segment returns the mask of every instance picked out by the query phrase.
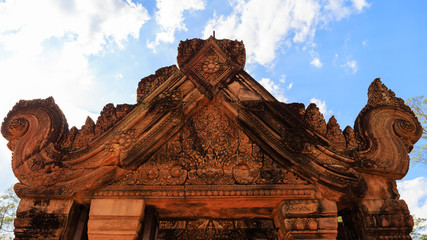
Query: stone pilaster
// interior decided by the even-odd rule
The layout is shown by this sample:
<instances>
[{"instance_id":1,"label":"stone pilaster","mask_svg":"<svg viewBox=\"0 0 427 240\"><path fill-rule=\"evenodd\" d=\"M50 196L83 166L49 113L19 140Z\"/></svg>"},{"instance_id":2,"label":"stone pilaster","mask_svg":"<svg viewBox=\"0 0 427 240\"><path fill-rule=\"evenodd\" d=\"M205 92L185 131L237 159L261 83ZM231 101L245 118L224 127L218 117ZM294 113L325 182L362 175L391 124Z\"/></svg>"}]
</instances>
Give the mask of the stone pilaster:
<instances>
[{"instance_id":1,"label":"stone pilaster","mask_svg":"<svg viewBox=\"0 0 427 240\"><path fill-rule=\"evenodd\" d=\"M129 239L137 239L141 233L141 223L144 217L144 213L145 205L144 200L138 199L93 199L91 202L88 225L88 238L91 240L101 239L105 240L110 239L120 239L124 240Z\"/></svg>"},{"instance_id":2,"label":"stone pilaster","mask_svg":"<svg viewBox=\"0 0 427 240\"><path fill-rule=\"evenodd\" d=\"M15 228L15 239L68 239L68 237L73 236L74 238L74 233L67 231L68 225L70 225L78 210L76 205L73 200L40 199L32 198L23 198L20 202L17 211L17 217L14 222Z\"/></svg>"},{"instance_id":3,"label":"stone pilaster","mask_svg":"<svg viewBox=\"0 0 427 240\"><path fill-rule=\"evenodd\" d=\"M397 239L401 240L406 239L411 239L410 235L409 235L412 230L413 224L413 220L406 204L403 200L391 199L382 200L380 199L371 199L367 200L363 200L359 207L362 217L362 223L360 223L362 228L360 232L363 233L362 239L371 240L388 240Z\"/></svg>"},{"instance_id":4,"label":"stone pilaster","mask_svg":"<svg viewBox=\"0 0 427 240\"><path fill-rule=\"evenodd\" d=\"M274 210L273 214L275 226L278 228L278 239L282 240L299 239L316 239L335 240L337 236L337 210L336 203L328 200L322 199L324 200L285 200L280 203L278 207Z\"/></svg>"}]
</instances>

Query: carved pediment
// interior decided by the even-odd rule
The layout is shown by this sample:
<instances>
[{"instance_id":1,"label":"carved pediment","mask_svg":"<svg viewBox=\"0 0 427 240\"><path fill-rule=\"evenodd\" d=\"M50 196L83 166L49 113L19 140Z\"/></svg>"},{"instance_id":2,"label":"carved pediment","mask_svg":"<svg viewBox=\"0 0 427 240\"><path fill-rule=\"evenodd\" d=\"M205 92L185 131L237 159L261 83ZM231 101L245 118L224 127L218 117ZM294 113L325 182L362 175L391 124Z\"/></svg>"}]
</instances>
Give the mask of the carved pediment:
<instances>
[{"instance_id":1,"label":"carved pediment","mask_svg":"<svg viewBox=\"0 0 427 240\"><path fill-rule=\"evenodd\" d=\"M213 101L195 114L172 139L166 143L146 162L141 165L137 170L128 172L125 177L113 185L131 186L140 185L230 185L236 184L240 185L259 184L309 184L289 170L282 167L267 155L232 121L224 114L220 102Z\"/></svg>"},{"instance_id":2,"label":"carved pediment","mask_svg":"<svg viewBox=\"0 0 427 240\"><path fill-rule=\"evenodd\" d=\"M174 186L178 189L191 189L198 185L209 186L217 185L229 186L229 192L235 193L239 186L278 185L294 182L315 186L327 195L331 191L333 196L362 196L367 188L362 174L367 173L397 180L405 175L409 164L408 153L421 135L421 126L409 108L377 79L369 89L368 103L358 116L354 130L348 126L342 131L333 117L327 123L315 105L287 104L279 102L243 69L245 62L245 50L242 42L216 39L212 37L207 40L194 39L182 42L178 49L178 65L160 69L155 74L142 79L137 89L137 103L133 105L106 105L96 123L89 118L81 129L73 128L69 129L64 115L51 98L44 100L20 101L5 118L1 129L4 137L9 140L8 146L14 153L12 160L13 170L21 185L20 194L74 196L106 193L97 191L114 182L110 187L137 186L144 190L148 186ZM280 186L256 194L292 193ZM306 192L297 190L297 194L312 194ZM181 191L186 194L192 191Z\"/></svg>"}]
</instances>

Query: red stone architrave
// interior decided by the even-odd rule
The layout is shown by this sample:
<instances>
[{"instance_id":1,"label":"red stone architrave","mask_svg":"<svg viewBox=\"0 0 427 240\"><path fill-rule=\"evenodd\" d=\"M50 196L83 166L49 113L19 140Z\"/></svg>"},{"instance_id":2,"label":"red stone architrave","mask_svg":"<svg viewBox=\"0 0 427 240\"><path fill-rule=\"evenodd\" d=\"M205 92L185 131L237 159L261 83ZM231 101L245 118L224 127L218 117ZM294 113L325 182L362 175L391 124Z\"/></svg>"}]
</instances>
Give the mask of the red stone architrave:
<instances>
[{"instance_id":1,"label":"red stone architrave","mask_svg":"<svg viewBox=\"0 0 427 240\"><path fill-rule=\"evenodd\" d=\"M354 129L348 126L342 132L334 117L326 123L318 108L312 103L306 109L303 104L279 102L243 69L245 62L245 50L243 42L210 38L206 40L194 39L181 42L178 49L177 66L166 67L141 80L138 86L136 104L106 105L96 122L89 118L81 129L69 128L65 117L52 98L19 101L4 120L1 130L12 153L12 168L19 182L14 188L21 200L15 223L15 234L17 239L303 239L409 239L413 223L405 202L400 200L395 181L405 176L409 165L409 153L422 134L421 126L411 110L376 78L369 88L367 104L356 119Z\"/></svg>"}]
</instances>

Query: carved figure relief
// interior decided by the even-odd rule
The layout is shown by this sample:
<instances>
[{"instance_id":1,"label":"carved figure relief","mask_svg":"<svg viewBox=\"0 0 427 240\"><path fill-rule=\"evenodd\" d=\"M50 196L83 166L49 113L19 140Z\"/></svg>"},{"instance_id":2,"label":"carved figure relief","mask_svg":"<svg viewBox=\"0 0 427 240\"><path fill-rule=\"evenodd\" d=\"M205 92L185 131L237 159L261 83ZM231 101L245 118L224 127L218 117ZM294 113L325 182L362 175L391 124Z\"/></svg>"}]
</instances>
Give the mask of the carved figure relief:
<instances>
[{"instance_id":1,"label":"carved figure relief","mask_svg":"<svg viewBox=\"0 0 427 240\"><path fill-rule=\"evenodd\" d=\"M262 219L240 220L207 219L203 219L191 220L160 220L158 240L170 240L174 239L185 240L196 240L217 239L249 240L247 239L270 240L277 239L274 225L272 220Z\"/></svg>"},{"instance_id":2,"label":"carved figure relief","mask_svg":"<svg viewBox=\"0 0 427 240\"><path fill-rule=\"evenodd\" d=\"M204 108L196 115L182 128L181 132L166 144L145 163L134 172L129 172L120 183L130 185L166 185L195 184L219 185L224 184L285 184L292 183L307 184L307 182L301 179L293 173L281 167L268 156L241 131L225 115L215 104L210 104ZM113 150L114 144L108 146ZM128 141L122 138L118 141Z\"/></svg>"}]
</instances>

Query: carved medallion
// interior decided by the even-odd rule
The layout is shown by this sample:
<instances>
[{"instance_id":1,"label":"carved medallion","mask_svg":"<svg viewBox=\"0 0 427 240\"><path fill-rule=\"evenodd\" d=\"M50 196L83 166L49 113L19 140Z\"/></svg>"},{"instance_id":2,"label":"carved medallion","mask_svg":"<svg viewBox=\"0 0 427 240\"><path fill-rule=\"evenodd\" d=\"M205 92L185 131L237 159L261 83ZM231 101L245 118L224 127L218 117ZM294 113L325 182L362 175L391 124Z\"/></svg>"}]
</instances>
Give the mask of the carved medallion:
<instances>
[{"instance_id":1,"label":"carved medallion","mask_svg":"<svg viewBox=\"0 0 427 240\"><path fill-rule=\"evenodd\" d=\"M243 64L237 63L232 59L233 56L224 52L218 45L219 41L211 37L201 48L191 48L189 49L191 53L187 53L187 51L182 50L185 56L193 54L195 57L190 58L189 62L182 62L185 61L178 56L178 60L182 72L185 73L202 92L208 92L209 96L219 83L226 80L233 74L243 68L244 62L243 59ZM241 44L237 44L236 47L238 50ZM188 46L186 47L182 46L181 48L188 48ZM236 51L241 55L240 51ZM233 50L229 49L227 50L231 51Z\"/></svg>"}]
</instances>

